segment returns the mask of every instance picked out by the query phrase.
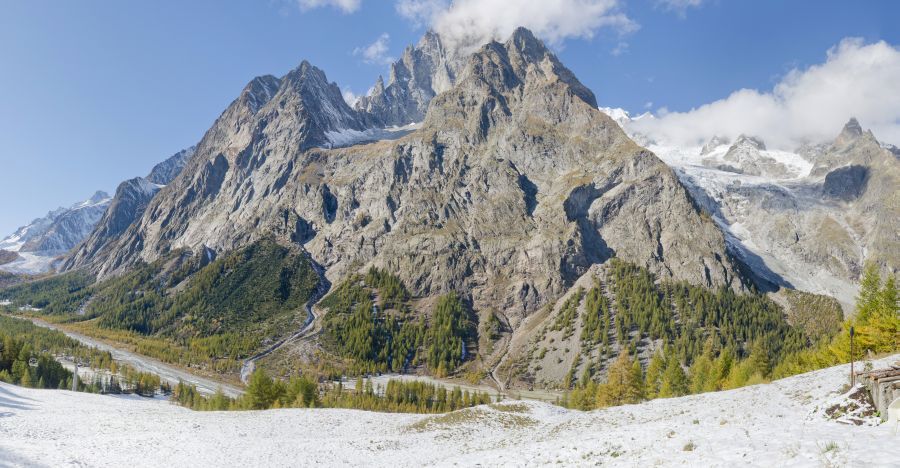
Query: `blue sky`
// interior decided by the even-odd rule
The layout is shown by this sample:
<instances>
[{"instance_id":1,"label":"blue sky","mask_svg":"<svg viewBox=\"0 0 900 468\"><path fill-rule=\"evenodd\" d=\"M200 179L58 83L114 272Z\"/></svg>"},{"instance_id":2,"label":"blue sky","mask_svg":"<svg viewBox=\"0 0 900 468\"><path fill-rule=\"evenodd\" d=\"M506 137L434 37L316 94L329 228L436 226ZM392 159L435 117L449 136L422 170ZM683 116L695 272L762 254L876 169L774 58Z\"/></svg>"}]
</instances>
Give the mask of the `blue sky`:
<instances>
[{"instance_id":1,"label":"blue sky","mask_svg":"<svg viewBox=\"0 0 900 468\"><path fill-rule=\"evenodd\" d=\"M387 73L386 57L398 57L405 45L415 42L435 16L412 18L399 14L394 0L166 0L144 1L90 0L78 1L0 1L0 237L49 209L85 198L98 188L112 191L120 180L146 174L153 164L200 139L206 129L251 78L264 74L282 75L305 59L326 71L329 78L353 93L364 93L381 73ZM633 112L653 110L685 111L722 98L743 87L768 92L792 69L803 69L826 61L826 52L847 37L860 37L865 44L884 41L895 48L900 42L900 29L890 22L900 18L900 1L658 0L572 0L561 4L599 5L595 23L571 25L571 16L559 16L564 25L552 24L553 15L539 26L563 61L596 94L601 105L625 108ZM407 4L440 5L440 0L406 0ZM367 59L364 50L384 35L383 48L373 47Z\"/></svg>"}]
</instances>

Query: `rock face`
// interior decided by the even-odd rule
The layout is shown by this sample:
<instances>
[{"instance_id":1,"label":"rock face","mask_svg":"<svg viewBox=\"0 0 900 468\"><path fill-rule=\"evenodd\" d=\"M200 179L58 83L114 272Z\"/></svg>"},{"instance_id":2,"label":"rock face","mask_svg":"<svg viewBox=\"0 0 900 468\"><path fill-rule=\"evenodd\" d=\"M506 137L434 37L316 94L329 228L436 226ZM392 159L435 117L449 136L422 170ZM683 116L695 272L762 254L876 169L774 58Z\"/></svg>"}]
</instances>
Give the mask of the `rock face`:
<instances>
[{"instance_id":1,"label":"rock face","mask_svg":"<svg viewBox=\"0 0 900 468\"><path fill-rule=\"evenodd\" d=\"M709 217L703 216L672 170L648 151L631 142L618 125L598 110L594 96L529 31L519 28L507 43L492 42L464 60L451 86L430 100L422 127L399 139L333 149L327 133L337 127L358 131L393 119L347 108L335 86L321 86L325 76L305 62L283 78L256 78L219 118L198 145L185 170L152 198L141 216L118 236L107 236L86 252L68 256L66 268L87 267L105 277L116 274L137 262L153 260L174 249L229 251L271 234L287 241L303 244L333 283L369 264L397 273L415 295L426 296L457 290L469 295L476 310L492 309L507 315L512 326L549 300L565 292L589 267L614 255L646 267L663 278L675 278L709 286L744 287L736 266L726 251L724 237Z\"/></svg>"},{"instance_id":2,"label":"rock face","mask_svg":"<svg viewBox=\"0 0 900 468\"><path fill-rule=\"evenodd\" d=\"M762 153L767 149L764 142L758 138L740 135L723 156L724 163L712 157L704 159L704 165L726 171L757 176L776 177L784 177L790 170L783 164L771 157ZM716 148L724 143L715 136L709 143L701 149L701 155L707 155L714 152Z\"/></svg>"},{"instance_id":3,"label":"rock face","mask_svg":"<svg viewBox=\"0 0 900 468\"><path fill-rule=\"evenodd\" d=\"M0 249L0 265L4 265L18 260L21 258L17 252Z\"/></svg>"},{"instance_id":4,"label":"rock face","mask_svg":"<svg viewBox=\"0 0 900 468\"><path fill-rule=\"evenodd\" d=\"M827 197L845 201L851 201L861 196L865 191L867 182L869 175L868 167L856 165L849 165L834 170L826 174L823 184L823 193Z\"/></svg>"}]
</instances>

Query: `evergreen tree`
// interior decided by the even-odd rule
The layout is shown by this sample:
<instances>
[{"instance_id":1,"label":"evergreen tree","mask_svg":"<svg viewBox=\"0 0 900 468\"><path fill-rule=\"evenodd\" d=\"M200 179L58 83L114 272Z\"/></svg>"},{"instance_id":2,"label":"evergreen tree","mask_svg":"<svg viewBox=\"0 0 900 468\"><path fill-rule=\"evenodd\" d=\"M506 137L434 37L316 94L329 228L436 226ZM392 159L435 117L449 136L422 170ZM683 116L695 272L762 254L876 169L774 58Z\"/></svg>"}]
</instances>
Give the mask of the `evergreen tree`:
<instances>
[{"instance_id":1,"label":"evergreen tree","mask_svg":"<svg viewBox=\"0 0 900 468\"><path fill-rule=\"evenodd\" d=\"M647 368L645 379L645 391L647 398L657 398L662 382L666 362L661 348L653 356Z\"/></svg>"},{"instance_id":2,"label":"evergreen tree","mask_svg":"<svg viewBox=\"0 0 900 468\"><path fill-rule=\"evenodd\" d=\"M600 407L612 406L639 402L642 398L643 379L639 363L633 360L625 349L623 350L608 370L607 382L598 387L596 405Z\"/></svg>"},{"instance_id":3,"label":"evergreen tree","mask_svg":"<svg viewBox=\"0 0 900 468\"><path fill-rule=\"evenodd\" d=\"M261 368L257 368L251 375L244 398L249 409L266 409L271 407L276 400L280 399L284 391L283 387L280 383L275 381L264 372Z\"/></svg>"},{"instance_id":4,"label":"evergreen tree","mask_svg":"<svg viewBox=\"0 0 900 468\"><path fill-rule=\"evenodd\" d=\"M667 359L665 371L658 395L662 398L681 396L688 394L688 380L682 368L680 363L673 353Z\"/></svg>"}]
</instances>

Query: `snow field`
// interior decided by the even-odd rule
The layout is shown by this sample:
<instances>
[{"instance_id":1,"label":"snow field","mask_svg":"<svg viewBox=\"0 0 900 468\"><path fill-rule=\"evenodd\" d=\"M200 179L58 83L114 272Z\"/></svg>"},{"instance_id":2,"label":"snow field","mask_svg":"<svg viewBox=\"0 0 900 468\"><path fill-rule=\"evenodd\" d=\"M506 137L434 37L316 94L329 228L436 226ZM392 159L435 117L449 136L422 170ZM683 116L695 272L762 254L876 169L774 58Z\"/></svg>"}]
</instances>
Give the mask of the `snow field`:
<instances>
[{"instance_id":1,"label":"snow field","mask_svg":"<svg viewBox=\"0 0 900 468\"><path fill-rule=\"evenodd\" d=\"M849 366L840 366L763 385L587 412L571 411L544 403L511 401L440 415L392 414L330 409L287 409L251 412L193 412L162 400L149 400L131 396L108 396L20 388L0 383L0 465L21 466L352 466L472 466L607 465L622 466L899 466L900 438L889 426L857 426L838 423L824 417L825 406L835 402L846 379ZM875 367L899 359L898 355L877 363Z\"/></svg>"}]
</instances>

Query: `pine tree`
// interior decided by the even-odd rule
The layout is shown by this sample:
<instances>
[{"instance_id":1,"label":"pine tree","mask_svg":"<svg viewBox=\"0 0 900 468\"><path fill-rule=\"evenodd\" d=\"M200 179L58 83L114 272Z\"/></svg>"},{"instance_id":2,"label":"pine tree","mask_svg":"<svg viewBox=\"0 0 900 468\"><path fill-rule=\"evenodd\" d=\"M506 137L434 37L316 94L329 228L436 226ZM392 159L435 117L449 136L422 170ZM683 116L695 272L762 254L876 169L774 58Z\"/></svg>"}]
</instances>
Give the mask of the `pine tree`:
<instances>
[{"instance_id":1,"label":"pine tree","mask_svg":"<svg viewBox=\"0 0 900 468\"><path fill-rule=\"evenodd\" d=\"M26 387L31 387L32 385L32 380L29 369L26 366L26 369L22 373L19 382L21 386Z\"/></svg>"},{"instance_id":2,"label":"pine tree","mask_svg":"<svg viewBox=\"0 0 900 468\"><path fill-rule=\"evenodd\" d=\"M265 409L270 408L275 401L281 398L284 390L280 383L275 381L264 372L261 368L257 368L251 376L248 385L244 398L251 409Z\"/></svg>"},{"instance_id":3,"label":"pine tree","mask_svg":"<svg viewBox=\"0 0 900 468\"><path fill-rule=\"evenodd\" d=\"M631 358L627 350L623 350L608 370L607 382L599 386L597 393L596 402L598 407L612 406L639 402L642 397L642 375L639 363Z\"/></svg>"},{"instance_id":4,"label":"pine tree","mask_svg":"<svg viewBox=\"0 0 900 468\"><path fill-rule=\"evenodd\" d=\"M660 348L653 356L647 368L645 379L645 394L648 399L656 398L659 392L662 381L665 368L665 361L662 350Z\"/></svg>"},{"instance_id":5,"label":"pine tree","mask_svg":"<svg viewBox=\"0 0 900 468\"><path fill-rule=\"evenodd\" d=\"M684 395L688 393L688 381L679 361L674 354L670 354L667 360L666 367L662 382L658 396L664 398Z\"/></svg>"},{"instance_id":6,"label":"pine tree","mask_svg":"<svg viewBox=\"0 0 900 468\"><path fill-rule=\"evenodd\" d=\"M751 353L749 357L750 375L758 374L761 377L766 377L770 371L770 363L769 354L762 340L757 340L753 345L751 349Z\"/></svg>"},{"instance_id":7,"label":"pine tree","mask_svg":"<svg viewBox=\"0 0 900 468\"><path fill-rule=\"evenodd\" d=\"M869 316L877 307L879 300L881 284L881 279L879 275L877 265L873 262L868 262L865 267L856 303L856 320L863 322L867 320Z\"/></svg>"}]
</instances>

